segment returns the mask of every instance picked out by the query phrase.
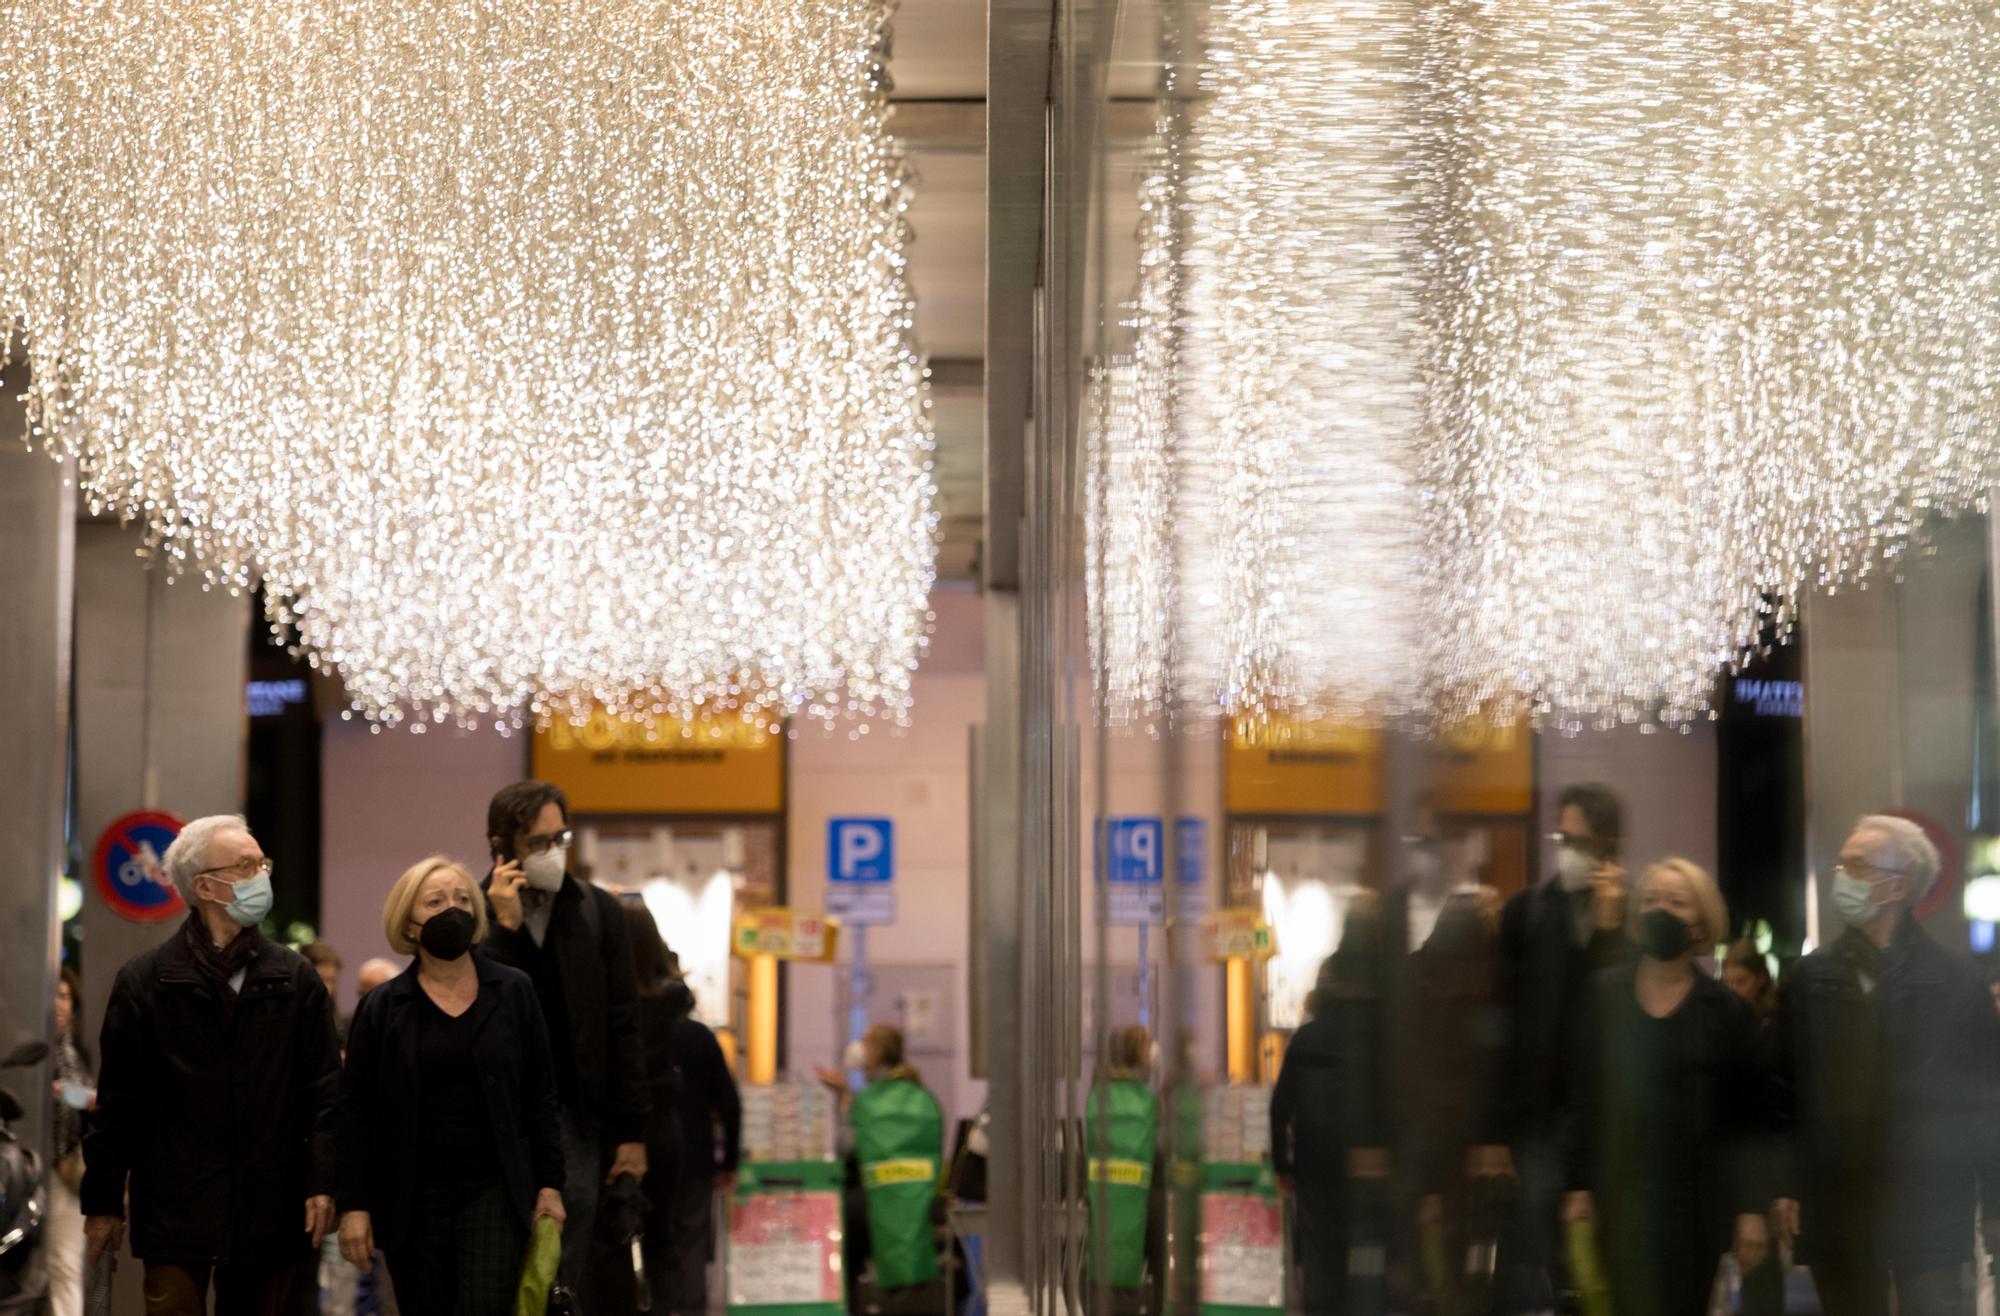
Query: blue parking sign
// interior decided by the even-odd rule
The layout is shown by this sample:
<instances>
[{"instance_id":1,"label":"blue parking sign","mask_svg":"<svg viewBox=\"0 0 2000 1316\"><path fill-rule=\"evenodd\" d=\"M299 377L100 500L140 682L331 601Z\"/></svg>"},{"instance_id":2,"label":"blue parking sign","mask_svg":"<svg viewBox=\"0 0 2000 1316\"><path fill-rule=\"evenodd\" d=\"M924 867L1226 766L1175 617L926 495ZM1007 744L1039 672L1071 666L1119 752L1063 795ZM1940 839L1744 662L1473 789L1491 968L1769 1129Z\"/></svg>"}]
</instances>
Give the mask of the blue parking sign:
<instances>
[{"instance_id":1,"label":"blue parking sign","mask_svg":"<svg viewBox=\"0 0 2000 1316\"><path fill-rule=\"evenodd\" d=\"M887 924L895 921L894 886L894 822L884 818L837 818L829 821L827 910L852 925Z\"/></svg>"},{"instance_id":2,"label":"blue parking sign","mask_svg":"<svg viewBox=\"0 0 2000 1316\"><path fill-rule=\"evenodd\" d=\"M1160 923L1164 913L1162 870L1164 859L1164 825L1159 817L1123 817L1109 819L1106 826L1107 921L1115 925Z\"/></svg>"}]
</instances>

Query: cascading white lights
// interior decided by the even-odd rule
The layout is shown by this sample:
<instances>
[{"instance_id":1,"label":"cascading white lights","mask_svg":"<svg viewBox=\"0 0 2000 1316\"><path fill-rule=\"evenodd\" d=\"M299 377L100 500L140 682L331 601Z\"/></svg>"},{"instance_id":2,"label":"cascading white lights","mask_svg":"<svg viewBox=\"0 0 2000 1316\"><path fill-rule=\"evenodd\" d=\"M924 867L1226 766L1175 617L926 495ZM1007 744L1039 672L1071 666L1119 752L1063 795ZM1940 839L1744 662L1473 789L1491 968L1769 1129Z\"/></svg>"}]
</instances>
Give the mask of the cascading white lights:
<instances>
[{"instance_id":1,"label":"cascading white lights","mask_svg":"<svg viewBox=\"0 0 2000 1316\"><path fill-rule=\"evenodd\" d=\"M271 0L220 10L163 0L0 0L0 318L29 344L33 441L76 457L92 503L145 521L160 551L231 586L261 579L275 615L316 662L336 665L358 710L380 720L498 720L587 712L901 718L926 632L936 524L927 385L914 349L904 258L909 180L886 130L879 61L887 9L868 0L459 4Z\"/></svg>"},{"instance_id":2,"label":"cascading white lights","mask_svg":"<svg viewBox=\"0 0 2000 1316\"><path fill-rule=\"evenodd\" d=\"M1139 412L1099 427L1109 445L1167 442L1176 455L1167 483L1232 472L1236 511L1159 527L1228 589L1204 589L1176 554L1180 596L1142 634L1225 658L1186 669L1175 694L1188 707L1261 715L1318 709L1367 718L1526 714L1565 728L1633 721L1682 722L1708 711L1718 673L1787 631L1801 590L1866 576L1904 553L1929 517L1981 507L2000 449L2000 32L1993 11L1958 0L1908 0L1854 7L1716 0L1661 7L1620 0L1220 0L1210 15L1212 95L1166 143L1181 228L1155 224L1144 280L1163 257L1181 266L1174 312L1135 317L1138 342L1171 325L1169 364L1126 396L1168 395L1178 425L1159 440ZM1157 708L1156 686L1127 678L1149 661L1100 642L1110 695ZM1108 559L1107 587L1154 598L1127 559Z\"/></svg>"}]
</instances>

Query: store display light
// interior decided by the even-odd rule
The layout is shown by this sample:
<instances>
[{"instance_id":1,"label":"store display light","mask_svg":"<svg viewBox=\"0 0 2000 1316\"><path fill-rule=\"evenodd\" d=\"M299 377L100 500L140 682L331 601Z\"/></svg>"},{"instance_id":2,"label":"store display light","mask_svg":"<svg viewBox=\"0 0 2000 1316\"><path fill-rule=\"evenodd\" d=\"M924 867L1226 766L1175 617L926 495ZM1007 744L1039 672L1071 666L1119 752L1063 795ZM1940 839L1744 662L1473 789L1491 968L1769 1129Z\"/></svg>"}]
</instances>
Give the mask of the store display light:
<instances>
[{"instance_id":1,"label":"store display light","mask_svg":"<svg viewBox=\"0 0 2000 1316\"><path fill-rule=\"evenodd\" d=\"M881 61L886 8L879 0L483 5L284 1L223 12L154 0L0 0L0 345L18 327L35 365L28 399L33 442L76 460L91 507L140 520L168 562L234 588L261 579L272 615L316 664L337 666L356 709L379 720L500 721L592 710L687 717L722 706L760 717L903 717L926 629L936 527L926 373L908 341L907 176L887 132Z\"/></svg>"}]
</instances>

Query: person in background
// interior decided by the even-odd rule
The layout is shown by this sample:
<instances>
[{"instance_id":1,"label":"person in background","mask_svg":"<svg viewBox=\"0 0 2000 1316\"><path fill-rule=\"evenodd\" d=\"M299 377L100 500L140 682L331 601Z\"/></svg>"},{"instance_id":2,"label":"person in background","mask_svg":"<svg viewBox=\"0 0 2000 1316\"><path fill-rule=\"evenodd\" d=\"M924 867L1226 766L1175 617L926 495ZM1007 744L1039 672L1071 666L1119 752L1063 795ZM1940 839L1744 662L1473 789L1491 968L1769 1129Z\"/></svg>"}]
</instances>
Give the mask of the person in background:
<instances>
[{"instance_id":1,"label":"person in background","mask_svg":"<svg viewBox=\"0 0 2000 1316\"><path fill-rule=\"evenodd\" d=\"M1742 1273L1754 1272L1767 1256L1770 1186L1762 1167L1771 1133L1768 1075L1758 1056L1755 1023L1746 1004L1696 965L1728 927L1724 901L1711 876L1685 859L1671 858L1649 867L1638 884L1632 928L1639 958L1601 974L1588 1001L1572 1093L1575 1120L1565 1221L1593 1221L1613 1309L1620 1316L1704 1316L1722 1253L1733 1246Z\"/></svg>"},{"instance_id":2,"label":"person in background","mask_svg":"<svg viewBox=\"0 0 2000 1316\"><path fill-rule=\"evenodd\" d=\"M903 1033L893 1025L875 1024L868 1029L850 1058L863 1073L865 1086L848 1101L842 1148L851 1157L849 1189L845 1204L844 1256L851 1310L860 1310L856 1285L869 1268L877 1290L905 1289L934 1282L940 1273L930 1214L942 1176L943 1124L941 1108L905 1058Z\"/></svg>"},{"instance_id":3,"label":"person in background","mask_svg":"<svg viewBox=\"0 0 2000 1316\"><path fill-rule=\"evenodd\" d=\"M742 1111L736 1084L712 1030L692 1017L695 997L682 976L678 958L664 943L652 915L641 902L624 902L639 989L639 1017L646 1050L653 1114L648 1137L648 1172L643 1189L649 1205L645 1226L645 1260L655 1311L670 1316L701 1316L707 1309L707 1269L714 1250L714 1195L733 1190L740 1154Z\"/></svg>"},{"instance_id":4,"label":"person in background","mask_svg":"<svg viewBox=\"0 0 2000 1316\"><path fill-rule=\"evenodd\" d=\"M82 1194L91 1263L121 1240L129 1185L132 1250L145 1264L144 1289L148 1316L191 1316L206 1312L212 1290L217 1316L280 1316L311 1290L318 1247L333 1223L333 1130L338 1094L339 1054L332 1003L311 964L257 931L271 904L271 865L241 816L211 816L189 822L168 848L163 865L191 913L175 935L122 967L107 1002L99 1049L101 1072L97 1110L85 1134Z\"/></svg>"},{"instance_id":5,"label":"person in background","mask_svg":"<svg viewBox=\"0 0 2000 1316\"><path fill-rule=\"evenodd\" d=\"M48 1179L49 1207L44 1239L48 1283L47 1312L52 1316L79 1316L83 1313L85 1236L84 1218L78 1193L83 1175L82 1139L84 1115L96 1102L91 1054L80 1038L81 986L75 969L65 964L60 971L56 991L55 1036L50 1055L53 1077L52 1173Z\"/></svg>"},{"instance_id":6,"label":"person in background","mask_svg":"<svg viewBox=\"0 0 2000 1316\"><path fill-rule=\"evenodd\" d=\"M337 951L329 944L320 940L314 940L300 947L298 952L314 966L330 998L338 1001L339 977L343 962Z\"/></svg>"},{"instance_id":7,"label":"person in background","mask_svg":"<svg viewBox=\"0 0 2000 1316\"><path fill-rule=\"evenodd\" d=\"M1107 1282L1123 1299L1119 1306L1139 1305L1142 1289L1160 1281L1157 1269L1149 1277L1147 1262L1160 1259L1152 1245L1160 1112L1160 1102L1151 1082L1155 1045L1147 1028L1133 1025L1113 1032L1106 1050L1104 1079L1092 1085L1087 1105L1085 1154L1089 1165L1088 1205L1092 1243L1086 1263L1090 1283Z\"/></svg>"},{"instance_id":8,"label":"person in background","mask_svg":"<svg viewBox=\"0 0 2000 1316\"><path fill-rule=\"evenodd\" d=\"M1356 1218L1352 1209L1368 1188L1386 1188L1390 1170L1383 1079L1385 1018L1381 993L1383 924L1376 906L1359 897L1348 907L1338 949L1323 962L1308 1006L1312 1016L1294 1035L1287 1047L1270 1103L1271 1164L1292 1211L1296 1255L1303 1274L1303 1308L1310 1312L1344 1312L1354 1307L1348 1266L1352 1244L1363 1235L1378 1243L1384 1220Z\"/></svg>"},{"instance_id":9,"label":"person in background","mask_svg":"<svg viewBox=\"0 0 2000 1316\"><path fill-rule=\"evenodd\" d=\"M1831 901L1846 930L1792 967L1780 992L1778 1031L1779 1090L1793 1135L1784 1190L1772 1207L1782 1239L1796 1239L1796 1256L1811 1268L1825 1316L1873 1316L1889 1309L1891 1291L1899 1316L1937 1316L1961 1310L1960 1272L1974 1257L1972 1221L1978 1213L1989 1249L2000 1241L2000 1019L1982 975L1968 959L1948 952L1918 927L1911 913L1939 876L1939 853L1920 827L1906 819L1878 814L1861 818L1842 847L1832 876Z\"/></svg>"},{"instance_id":10,"label":"person in background","mask_svg":"<svg viewBox=\"0 0 2000 1316\"><path fill-rule=\"evenodd\" d=\"M1618 795L1601 784L1574 784L1559 795L1554 875L1542 884L1515 894L1502 910L1496 979L1508 1026L1507 1080L1497 1092L1496 1130L1505 1138L1520 1186L1520 1204L1499 1248L1496 1310L1502 1314L1553 1310L1568 1281L1558 1236L1568 1145L1566 1075L1577 1046L1576 1026L1594 975L1632 957L1626 929L1627 875L1619 864L1624 812Z\"/></svg>"},{"instance_id":11,"label":"person in background","mask_svg":"<svg viewBox=\"0 0 2000 1316\"><path fill-rule=\"evenodd\" d=\"M365 998L370 992L397 976L401 969L393 960L377 957L363 962L357 971L357 998Z\"/></svg>"},{"instance_id":12,"label":"person in background","mask_svg":"<svg viewBox=\"0 0 2000 1316\"><path fill-rule=\"evenodd\" d=\"M1723 983L1748 1005L1756 1027L1758 1063L1765 1074L1775 1074L1777 1063L1777 1019L1778 995L1767 958L1749 941L1740 941L1730 946L1722 961ZM1785 1268L1781 1249L1771 1245L1762 1264L1741 1276L1741 1310L1744 1316L1782 1316L1785 1298Z\"/></svg>"},{"instance_id":13,"label":"person in background","mask_svg":"<svg viewBox=\"0 0 2000 1316\"><path fill-rule=\"evenodd\" d=\"M348 1309L348 1289L352 1289L351 1310L355 1316L395 1316L398 1310L385 1266L377 1266L366 1273L359 1272L341 1255L337 1236L332 1239L333 1251L331 1258L322 1257L323 1310L320 1316L343 1316ZM398 975L404 966L385 957L372 957L357 968L357 1002Z\"/></svg>"},{"instance_id":14,"label":"person in background","mask_svg":"<svg viewBox=\"0 0 2000 1316\"><path fill-rule=\"evenodd\" d=\"M615 896L568 873L571 836L567 797L554 785L529 779L501 789L490 802L486 828L494 865L485 882L494 922L486 950L494 960L526 972L535 984L555 1057L566 1177L563 1197L569 1214L563 1241L562 1276L586 1316L593 1310L588 1289L598 1204L605 1187L624 1174L643 1181L647 1170L646 1139L649 1111L644 1047L639 1033L636 984L627 922Z\"/></svg>"},{"instance_id":15,"label":"person in background","mask_svg":"<svg viewBox=\"0 0 2000 1316\"><path fill-rule=\"evenodd\" d=\"M485 905L470 872L440 855L411 866L393 885L383 911L383 932L392 949L417 956L409 970L367 996L356 1014L343 1079L340 1160L340 1241L344 1257L360 1271L370 1271L378 1242L394 1277L399 1301L422 1316L503 1316L512 1309L532 1223L543 1215L562 1222L564 1176L551 1053L533 986L525 975L472 951L488 932Z\"/></svg>"},{"instance_id":16,"label":"person in background","mask_svg":"<svg viewBox=\"0 0 2000 1316\"><path fill-rule=\"evenodd\" d=\"M1505 1018L1494 986L1494 958L1502 901L1491 886L1467 884L1453 890L1423 948L1414 955L1414 985L1409 1044L1412 1054L1403 1157L1415 1202L1421 1282L1440 1311L1490 1310L1494 1240L1501 1230L1506 1153L1493 1124L1493 1095L1501 1084L1506 1041Z\"/></svg>"}]
</instances>

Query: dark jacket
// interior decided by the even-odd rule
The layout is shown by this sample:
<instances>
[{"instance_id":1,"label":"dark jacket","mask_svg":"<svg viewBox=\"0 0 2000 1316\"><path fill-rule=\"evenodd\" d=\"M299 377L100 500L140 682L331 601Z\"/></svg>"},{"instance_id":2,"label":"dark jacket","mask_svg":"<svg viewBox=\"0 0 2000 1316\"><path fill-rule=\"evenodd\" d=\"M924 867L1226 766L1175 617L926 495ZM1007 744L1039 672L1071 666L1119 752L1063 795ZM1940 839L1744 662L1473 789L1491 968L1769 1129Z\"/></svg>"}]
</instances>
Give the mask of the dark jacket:
<instances>
[{"instance_id":1,"label":"dark jacket","mask_svg":"<svg viewBox=\"0 0 2000 1316\"><path fill-rule=\"evenodd\" d=\"M339 1209L367 1210L378 1246L393 1255L409 1236L424 1152L424 1131L413 1113L420 1108L418 1038L414 1008L422 990L416 963L363 999L353 1019L341 1090ZM531 1226L535 1197L541 1188L563 1189L564 1169L550 1049L534 987L525 975L474 951L479 990L473 1005L473 1052L502 1181L524 1227Z\"/></svg>"},{"instance_id":2,"label":"dark jacket","mask_svg":"<svg viewBox=\"0 0 2000 1316\"><path fill-rule=\"evenodd\" d=\"M645 1142L649 1109L644 1049L639 1032L633 959L625 917L614 895L567 875L557 893L544 945L537 947L526 926L512 930L493 924L483 948L493 959L529 974L543 1009L552 1048L558 1058L558 1096L566 1109L599 1127L611 1143Z\"/></svg>"},{"instance_id":3,"label":"dark jacket","mask_svg":"<svg viewBox=\"0 0 2000 1316\"><path fill-rule=\"evenodd\" d=\"M1385 1018L1380 994L1364 989L1338 996L1323 975L1316 1016L1296 1031L1286 1049L1270 1107L1272 1162L1276 1173L1295 1175L1302 1190L1337 1191L1346 1181L1348 1152L1354 1148L1385 1147L1387 1115L1384 1105Z\"/></svg>"},{"instance_id":4,"label":"dark jacket","mask_svg":"<svg viewBox=\"0 0 2000 1316\"><path fill-rule=\"evenodd\" d=\"M1563 1137L1565 1071L1580 1042L1578 1024L1593 976L1632 958L1631 943L1622 931L1595 931L1581 944L1575 934L1574 897L1553 880L1510 897L1503 911L1499 938L1497 986L1508 1028L1506 1079L1496 1086L1492 1127L1513 1143Z\"/></svg>"},{"instance_id":5,"label":"dark jacket","mask_svg":"<svg viewBox=\"0 0 2000 1316\"><path fill-rule=\"evenodd\" d=\"M1636 961L1603 972L1595 982L1579 1028L1582 1049L1567 1087L1575 1116L1569 1160L1569 1187L1596 1194L1609 1236L1643 1246L1655 1262L1673 1261L1712 1276L1715 1258L1730 1245L1737 1215L1766 1213L1774 1194L1772 1158L1775 1134L1771 1077L1760 1061L1756 1021L1746 1004L1718 981L1697 970L1688 996L1666 1020L1653 1020L1637 1002Z\"/></svg>"},{"instance_id":6,"label":"dark jacket","mask_svg":"<svg viewBox=\"0 0 2000 1316\"><path fill-rule=\"evenodd\" d=\"M1783 1193L1801 1201L1799 1254L1809 1262L1825 1250L1871 1247L1877 1260L1902 1265L1951 1266L1971 1260L1975 1189L1984 1184L1987 1216L1999 1215L2000 1187L2000 1024L1988 989L1970 961L1947 951L1908 919L1879 954L1854 931L1798 962L1782 986L1778 1023L1779 1094L1793 1133ZM1877 980L1873 993L1864 990L1863 973Z\"/></svg>"},{"instance_id":7,"label":"dark jacket","mask_svg":"<svg viewBox=\"0 0 2000 1316\"><path fill-rule=\"evenodd\" d=\"M692 1016L693 996L684 982L671 981L664 996L641 999L641 1019L656 1114L671 1111L674 1145L663 1149L676 1173L700 1179L712 1178L717 1169L734 1172L740 1159L741 1103L735 1083L713 1031ZM719 1125L723 1141L718 1153L715 1134Z\"/></svg>"},{"instance_id":8,"label":"dark jacket","mask_svg":"<svg viewBox=\"0 0 2000 1316\"><path fill-rule=\"evenodd\" d=\"M132 1250L140 1258L154 1262L262 1260L305 1250L304 1199L334 1191L334 1138L339 1062L332 1004L312 964L284 946L262 940L233 1004L222 987L203 977L179 932L172 938L122 967L108 999L101 1034L98 1106L85 1137L86 1174L80 1194L86 1215L123 1216L129 1175Z\"/></svg>"}]
</instances>

